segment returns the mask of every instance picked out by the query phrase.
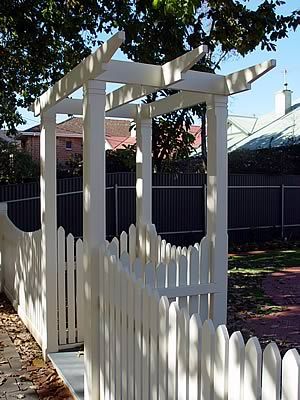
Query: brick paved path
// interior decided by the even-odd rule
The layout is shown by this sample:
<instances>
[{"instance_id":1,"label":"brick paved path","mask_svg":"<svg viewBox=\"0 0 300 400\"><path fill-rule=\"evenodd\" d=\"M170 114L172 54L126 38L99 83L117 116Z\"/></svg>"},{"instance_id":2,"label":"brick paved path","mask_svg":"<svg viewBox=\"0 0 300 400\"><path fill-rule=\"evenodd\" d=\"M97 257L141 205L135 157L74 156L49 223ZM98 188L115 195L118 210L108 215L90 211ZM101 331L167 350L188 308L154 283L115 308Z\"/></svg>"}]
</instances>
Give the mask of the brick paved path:
<instances>
[{"instance_id":1,"label":"brick paved path","mask_svg":"<svg viewBox=\"0 0 300 400\"><path fill-rule=\"evenodd\" d=\"M280 343L282 348L286 349L294 347L300 350L300 267L290 267L271 274L266 277L263 282L263 288L266 294L272 301L275 304L283 307L283 310L259 317L249 319L247 322L248 326L253 330L258 337L270 340L274 340Z\"/></svg>"},{"instance_id":2,"label":"brick paved path","mask_svg":"<svg viewBox=\"0 0 300 400\"><path fill-rule=\"evenodd\" d=\"M38 400L38 397L32 383L27 379L29 379L21 365L20 357L16 350L14 345L6 332L3 328L0 328L0 400L15 400L17 399Z\"/></svg>"}]
</instances>

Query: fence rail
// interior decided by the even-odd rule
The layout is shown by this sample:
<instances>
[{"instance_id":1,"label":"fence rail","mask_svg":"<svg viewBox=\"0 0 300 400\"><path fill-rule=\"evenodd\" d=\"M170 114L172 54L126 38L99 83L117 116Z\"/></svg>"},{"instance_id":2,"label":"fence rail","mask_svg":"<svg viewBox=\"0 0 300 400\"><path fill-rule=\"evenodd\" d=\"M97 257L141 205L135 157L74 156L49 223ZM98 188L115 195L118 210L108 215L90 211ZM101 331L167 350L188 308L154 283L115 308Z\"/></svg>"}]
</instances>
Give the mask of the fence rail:
<instances>
[{"instance_id":1,"label":"fence rail","mask_svg":"<svg viewBox=\"0 0 300 400\"><path fill-rule=\"evenodd\" d=\"M300 208L296 205L300 204L300 176L229 176L228 227L229 239L235 241L265 240L275 238L300 237ZM159 233L166 236L167 240L180 244L189 244L200 240L205 234L206 208L206 177L198 174L166 175L153 174L153 220ZM129 225L135 222L135 197L134 174L112 174L107 176L107 234L109 239L119 235L122 230L127 230ZM35 184L0 186L0 201L7 201L9 215L13 222L21 229L27 231L37 230L40 226L39 193L39 185ZM67 233L71 233L76 237L82 237L82 178L77 178L58 180L58 193L57 197L58 211L58 226L63 226Z\"/></svg>"}]
</instances>

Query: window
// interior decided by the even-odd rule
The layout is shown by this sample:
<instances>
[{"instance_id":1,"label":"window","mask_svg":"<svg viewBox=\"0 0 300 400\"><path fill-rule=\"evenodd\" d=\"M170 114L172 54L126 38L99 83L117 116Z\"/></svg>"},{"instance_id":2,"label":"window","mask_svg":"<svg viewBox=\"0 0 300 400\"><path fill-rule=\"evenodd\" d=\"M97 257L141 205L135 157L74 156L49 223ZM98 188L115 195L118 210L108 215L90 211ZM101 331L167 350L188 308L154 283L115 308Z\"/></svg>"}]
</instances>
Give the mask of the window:
<instances>
[{"instance_id":1,"label":"window","mask_svg":"<svg viewBox=\"0 0 300 400\"><path fill-rule=\"evenodd\" d=\"M66 150L72 150L72 141L66 141Z\"/></svg>"}]
</instances>

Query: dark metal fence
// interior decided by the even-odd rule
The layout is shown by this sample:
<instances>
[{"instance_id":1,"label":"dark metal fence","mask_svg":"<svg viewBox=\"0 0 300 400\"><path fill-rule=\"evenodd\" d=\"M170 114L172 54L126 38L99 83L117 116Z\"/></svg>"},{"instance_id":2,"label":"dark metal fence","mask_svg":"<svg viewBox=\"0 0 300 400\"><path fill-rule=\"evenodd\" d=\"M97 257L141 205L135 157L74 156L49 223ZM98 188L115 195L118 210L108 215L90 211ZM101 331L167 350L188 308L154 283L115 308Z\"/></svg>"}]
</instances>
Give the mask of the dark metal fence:
<instances>
[{"instance_id":1,"label":"dark metal fence","mask_svg":"<svg viewBox=\"0 0 300 400\"><path fill-rule=\"evenodd\" d=\"M228 212L229 237L232 242L260 241L286 237L288 239L300 237L300 176L229 175ZM153 174L153 220L159 233L174 244L189 244L200 240L204 234L206 209L204 200L206 192L206 176L198 174ZM107 236L111 237L119 234L123 230L127 230L129 225L135 222L135 173L130 173L107 174L106 190L107 208ZM40 228L39 183L28 183L20 185L0 186L0 201L8 201L8 214L13 221L21 230L30 231ZM58 180L57 193L57 204L58 226L62 225L67 233L72 232L74 236L78 237L82 236L82 177Z\"/></svg>"}]
</instances>

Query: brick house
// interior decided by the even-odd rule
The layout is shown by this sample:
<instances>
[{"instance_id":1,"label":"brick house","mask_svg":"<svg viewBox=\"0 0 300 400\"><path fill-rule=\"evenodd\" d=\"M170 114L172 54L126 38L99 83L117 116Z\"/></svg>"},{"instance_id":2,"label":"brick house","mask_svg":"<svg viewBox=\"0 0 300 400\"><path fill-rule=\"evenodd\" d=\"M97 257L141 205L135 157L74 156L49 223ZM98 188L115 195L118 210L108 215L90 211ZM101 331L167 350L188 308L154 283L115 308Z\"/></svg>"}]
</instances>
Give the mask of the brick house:
<instances>
[{"instance_id":1,"label":"brick house","mask_svg":"<svg viewBox=\"0 0 300 400\"><path fill-rule=\"evenodd\" d=\"M69 160L72 155L82 155L83 150L82 129L82 118L76 117L71 117L65 121L57 124L56 134L57 142L57 161L60 163L64 163ZM124 119L110 119L106 118L106 150L112 149L113 150L123 148L124 145L130 145L135 144L136 141L134 128L130 130L131 121ZM37 125L19 133L18 138L21 142L21 147L29 153L30 153L34 160L39 161L40 143L40 125ZM190 132L194 134L196 138L194 145L195 149L200 145L200 126L192 126Z\"/></svg>"}]
</instances>

